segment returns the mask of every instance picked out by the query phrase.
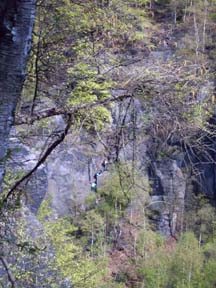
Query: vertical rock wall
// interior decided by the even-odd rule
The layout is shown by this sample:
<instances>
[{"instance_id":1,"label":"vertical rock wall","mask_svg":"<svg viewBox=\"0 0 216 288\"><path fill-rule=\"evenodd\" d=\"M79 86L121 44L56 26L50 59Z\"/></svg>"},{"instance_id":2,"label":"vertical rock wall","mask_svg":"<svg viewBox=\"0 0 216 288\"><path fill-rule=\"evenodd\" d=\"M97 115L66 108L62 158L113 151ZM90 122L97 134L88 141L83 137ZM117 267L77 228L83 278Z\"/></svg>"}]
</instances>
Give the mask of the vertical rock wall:
<instances>
[{"instance_id":1,"label":"vertical rock wall","mask_svg":"<svg viewBox=\"0 0 216 288\"><path fill-rule=\"evenodd\" d=\"M174 237L182 230L184 209L184 202L186 190L186 181L184 176L181 170L178 166L176 160L168 159L160 162L155 163L155 172L160 182L163 189L163 193L160 199L164 202L160 206L161 209L159 211L160 215L159 226L160 231L164 234L168 236L170 235Z\"/></svg>"}]
</instances>

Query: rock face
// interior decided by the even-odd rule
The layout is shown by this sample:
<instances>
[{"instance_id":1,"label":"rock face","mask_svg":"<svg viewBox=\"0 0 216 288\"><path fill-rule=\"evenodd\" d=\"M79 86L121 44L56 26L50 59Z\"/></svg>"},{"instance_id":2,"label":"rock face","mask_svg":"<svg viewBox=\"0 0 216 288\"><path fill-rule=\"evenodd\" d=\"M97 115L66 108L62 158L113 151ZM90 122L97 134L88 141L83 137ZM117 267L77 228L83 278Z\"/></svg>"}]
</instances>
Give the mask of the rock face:
<instances>
[{"instance_id":1,"label":"rock face","mask_svg":"<svg viewBox=\"0 0 216 288\"><path fill-rule=\"evenodd\" d=\"M109 146L109 150L103 145L97 135L91 135L85 132L69 134L63 143L50 155L45 164L41 166L25 186L25 201L32 214L36 215L41 204L44 199L48 199L55 215L61 216L67 214L76 213L76 211L83 208L84 199L91 193L90 184L94 181L93 177L96 172L102 169L101 165L106 154L110 153L114 161L116 156L116 144L118 140L115 133L120 127L125 114L125 107L128 107L128 100L120 107L116 107L113 111L113 122L111 131L113 132L106 142ZM118 152L118 156L121 161L131 161L134 156L138 164L140 172L146 176L146 172L149 165L151 165L151 173L149 173L149 178L152 183L153 190L149 207L155 214L153 218L159 231L166 237L172 236L177 237L182 228L186 192L187 187L186 178L182 171L182 166L184 153L175 159L165 158L159 161L147 157L152 147L148 147L145 142L145 138L142 133L142 116L145 112L140 102L137 99L128 110L128 114L125 119L125 123L129 128L126 132L122 132L123 140L120 144L121 148ZM19 141L14 129L11 134L10 145L12 156L10 167L14 166L14 162L25 171L29 171L36 163L45 139L42 139L32 142L30 146ZM200 182L204 188L204 192L211 198L215 198L215 163L198 165L200 171L203 171ZM61 130L64 124L63 118L51 124ZM99 178L98 185L102 185L104 180L109 173L109 171ZM214 141L211 142L209 147L214 147ZM134 121L134 106L136 113ZM15 168L14 173L17 172Z\"/></svg>"},{"instance_id":2,"label":"rock face","mask_svg":"<svg viewBox=\"0 0 216 288\"><path fill-rule=\"evenodd\" d=\"M76 209L82 209L85 197L91 193L91 184L94 180L93 177L96 172L103 169L101 165L107 152L104 146L100 143L100 139L85 132L78 133L80 134L73 133L69 134L63 143L50 155L45 164L40 167L27 183L25 187L26 195L25 199L30 211L36 215L41 203L44 199L48 199L54 213L60 216L71 213L76 213ZM157 224L158 228L161 233L166 236L175 235L181 230L184 207L184 201L186 186L186 182L182 172L178 165L178 161L170 159L164 159L163 161L153 162L154 172L154 189L151 208L158 213ZM121 161L130 161L135 157L141 171L145 177L148 163L146 159L147 147L141 132L142 128L142 120L143 110L141 104L137 99L131 106L127 99L120 107L116 107L113 111L113 120L112 129L114 136L108 139L110 158L120 157ZM11 134L12 166L14 161L27 172L36 164L38 158L45 139L37 141L32 148L20 142L14 129ZM122 123L123 120L129 128L127 132L122 132L123 138L120 149L117 156L115 132ZM56 119L56 123L51 124L61 130L64 124L63 120ZM102 177L98 177L98 185L101 185L109 172L105 172ZM126 109L128 114L125 116Z\"/></svg>"},{"instance_id":3,"label":"rock face","mask_svg":"<svg viewBox=\"0 0 216 288\"><path fill-rule=\"evenodd\" d=\"M95 141L91 141L90 136L89 140L85 135L79 136L74 142L74 135L70 134L66 140L50 158L47 164L47 176L48 180L47 197L51 196L51 205L58 215L62 215L75 212L74 210L82 206L85 198L90 192L91 182L93 182L93 175L102 168L101 164L103 160L103 147Z\"/></svg>"},{"instance_id":4,"label":"rock face","mask_svg":"<svg viewBox=\"0 0 216 288\"><path fill-rule=\"evenodd\" d=\"M186 190L186 181L184 176L181 170L178 166L176 160L166 159L160 162L154 163L154 169L156 177L160 184L158 187L159 191L155 191L157 195L152 196L152 209L159 213L159 221L158 225L160 232L166 236L175 236L180 232L182 228L184 208L184 201Z\"/></svg>"},{"instance_id":5,"label":"rock face","mask_svg":"<svg viewBox=\"0 0 216 288\"><path fill-rule=\"evenodd\" d=\"M9 170L15 178L22 177L19 175L27 172L31 170L36 164L39 156L39 152L36 148L36 144L33 148L28 145L23 143L19 139L17 131L13 128L11 131L10 135L9 150L10 148L11 157L9 162L7 166ZM47 165L45 164L40 166L35 173L34 176L29 179L26 184L24 188L24 200L27 204L32 213L36 213L40 206L45 196L47 189Z\"/></svg>"},{"instance_id":6,"label":"rock face","mask_svg":"<svg viewBox=\"0 0 216 288\"><path fill-rule=\"evenodd\" d=\"M203 140L201 150L200 148L195 151L195 156L192 157L194 163L197 167L198 172L197 183L194 183L194 187L198 192L202 192L214 202L216 201L216 138L215 134L216 120L216 111L214 111L214 115L209 119L207 128L210 133L208 134L203 131Z\"/></svg>"},{"instance_id":7,"label":"rock face","mask_svg":"<svg viewBox=\"0 0 216 288\"><path fill-rule=\"evenodd\" d=\"M198 190L204 192L205 195L214 201L216 200L216 188L215 190L216 184L216 168L214 163L210 163L212 164L200 165L200 175L198 181ZM216 148L215 146L214 150Z\"/></svg>"},{"instance_id":8,"label":"rock face","mask_svg":"<svg viewBox=\"0 0 216 288\"><path fill-rule=\"evenodd\" d=\"M30 179L27 182L23 183L25 192L24 202L30 208L31 212L36 215L41 203L45 199L49 199L50 204L53 209L54 213L60 216L73 212L83 204L84 200L91 190L91 184L94 180L93 177L96 172L102 169L101 165L105 157L105 150L103 146L96 135L92 135L83 131L78 133L72 132L67 136L64 142L55 149L44 164L40 166ZM36 164L41 155L46 149L48 144L54 140L45 134L46 130L52 128L53 131L60 131L65 127L64 119L57 117L42 131L39 127L37 133L43 136L40 138L27 136L27 140L21 137L23 130L25 133L25 127L20 127L18 132L15 128L11 130L10 141L10 146L11 156L8 164L8 168L17 178L21 178L20 173L24 174L32 169Z\"/></svg>"},{"instance_id":9,"label":"rock face","mask_svg":"<svg viewBox=\"0 0 216 288\"><path fill-rule=\"evenodd\" d=\"M186 180L182 170L182 162L185 157L184 151L179 152L179 160L168 158L158 161L154 156L153 147L146 144L148 135L145 135L144 126L149 117L155 117L153 107L150 115L146 115L145 106L140 99L128 99L120 102L112 108L113 123L103 135L91 135L84 131L72 132L67 136L64 142L54 151L28 182L25 188L26 194L26 204L30 209L32 213L36 214L43 199L48 199L53 210L58 216L74 212L78 209L82 209L85 197L91 193L91 184L94 174L102 169L101 165L105 157L109 156L112 162L117 160L126 161L136 161L141 172L145 176L149 166L153 167L148 175L153 188L151 208L157 215L156 219L157 227L164 236L175 236L181 231L184 208L184 202L186 191ZM126 79L142 79L147 70L152 74L164 76L163 65L170 61L179 61L174 54L176 48L162 41L161 47L154 51L149 52L147 56L142 56L141 61L133 61L127 66L119 69L119 77ZM39 131L38 135L42 135L40 139L36 138L25 145L21 141L16 143L17 135L11 135L11 143L12 157L25 171L29 171L36 163L41 151L46 148L45 144L50 138ZM208 196L215 198L216 171L214 163L197 166L202 175L199 182ZM149 85L145 91L149 96L154 91L162 95L165 90L170 88L168 81L150 83L146 81L145 85ZM65 124L63 116L53 117L47 128L57 132L63 130ZM204 101L211 88L211 83L207 82L205 87L201 87L197 97L200 102ZM117 96L126 90L121 90L112 91L113 96ZM99 185L101 185L109 171L99 178ZM215 139L209 146L215 150ZM214 160L215 152L210 152Z\"/></svg>"}]
</instances>

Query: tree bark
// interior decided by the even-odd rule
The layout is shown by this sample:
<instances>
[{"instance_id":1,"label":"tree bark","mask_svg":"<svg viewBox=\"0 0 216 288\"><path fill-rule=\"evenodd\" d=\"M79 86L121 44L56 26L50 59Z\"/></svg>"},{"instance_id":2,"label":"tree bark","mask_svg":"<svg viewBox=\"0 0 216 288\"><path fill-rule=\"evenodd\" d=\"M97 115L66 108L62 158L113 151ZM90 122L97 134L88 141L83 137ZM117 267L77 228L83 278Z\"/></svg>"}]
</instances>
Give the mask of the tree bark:
<instances>
[{"instance_id":1,"label":"tree bark","mask_svg":"<svg viewBox=\"0 0 216 288\"><path fill-rule=\"evenodd\" d=\"M1 0L0 5L0 193L1 191L5 168L5 164L8 147L8 138L11 126L14 120L14 114L16 107L17 101L20 95L25 77L25 70L28 56L31 44L32 29L33 27L35 11L35 4L36 0Z\"/></svg>"}]
</instances>

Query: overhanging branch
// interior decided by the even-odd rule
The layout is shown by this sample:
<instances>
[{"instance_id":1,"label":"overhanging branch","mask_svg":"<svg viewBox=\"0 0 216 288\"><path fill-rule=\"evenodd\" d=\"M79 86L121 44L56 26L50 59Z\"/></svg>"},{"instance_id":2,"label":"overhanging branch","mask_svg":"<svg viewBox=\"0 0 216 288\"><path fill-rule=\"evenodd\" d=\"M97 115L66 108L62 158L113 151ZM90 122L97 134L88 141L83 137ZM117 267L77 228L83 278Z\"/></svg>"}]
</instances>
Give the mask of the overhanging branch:
<instances>
[{"instance_id":1,"label":"overhanging branch","mask_svg":"<svg viewBox=\"0 0 216 288\"><path fill-rule=\"evenodd\" d=\"M65 138L68 133L70 128L72 124L72 119L75 113L83 109L87 109L112 102L127 98L132 97L132 95L118 95L120 96L105 99L96 101L94 102L82 104L72 108L70 111L67 111L62 109L52 108L32 116L30 123L33 123L34 121L53 116L58 115L66 114L68 118L67 120L67 124L63 132L59 134L58 138L51 144L49 146L38 161L36 165L27 173L13 185L3 200L4 203L8 203L7 202L9 198L20 185L21 184L27 179L45 162L47 158L52 152ZM23 119L18 123L21 124L25 124L30 122L27 118L24 121Z\"/></svg>"},{"instance_id":2,"label":"overhanging branch","mask_svg":"<svg viewBox=\"0 0 216 288\"><path fill-rule=\"evenodd\" d=\"M130 95L120 95L118 96L101 100L98 100L93 102L81 104L77 106L73 107L69 110L60 108L53 108L47 109L43 111L36 113L33 114L32 117L21 117L17 119L16 118L15 125L29 124L33 124L36 121L54 116L59 115L71 114L72 115L77 112L81 110L92 108L97 106L107 104L111 102L113 102L126 98L133 97Z\"/></svg>"}]
</instances>

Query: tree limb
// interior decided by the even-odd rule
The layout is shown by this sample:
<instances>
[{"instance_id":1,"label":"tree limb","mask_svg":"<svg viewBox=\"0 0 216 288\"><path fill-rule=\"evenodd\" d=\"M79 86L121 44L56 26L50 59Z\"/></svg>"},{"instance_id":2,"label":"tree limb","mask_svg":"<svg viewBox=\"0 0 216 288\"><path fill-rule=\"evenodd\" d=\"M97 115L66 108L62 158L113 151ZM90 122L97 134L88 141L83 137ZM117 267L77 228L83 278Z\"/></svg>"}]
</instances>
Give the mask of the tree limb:
<instances>
[{"instance_id":1,"label":"tree limb","mask_svg":"<svg viewBox=\"0 0 216 288\"><path fill-rule=\"evenodd\" d=\"M47 158L52 152L64 139L68 133L69 130L72 124L72 117L76 112L81 110L112 102L126 98L133 97L130 95L121 95L116 97L104 99L89 103L82 104L72 108L69 112L65 112L65 110L53 108L33 116L34 121L49 117L56 115L67 114L68 120L67 119L67 124L63 132L59 134L58 138L52 143L51 143L47 149L38 161L37 163L31 170L15 183L6 195L4 199L3 198L3 203L7 203L7 202L9 198L13 193L20 185L22 183L27 179L44 163ZM22 124L24 124L23 121Z\"/></svg>"},{"instance_id":2,"label":"tree limb","mask_svg":"<svg viewBox=\"0 0 216 288\"><path fill-rule=\"evenodd\" d=\"M107 104L111 102L113 102L126 98L133 97L130 95L120 95L118 96L95 101L93 102L81 104L77 106L73 107L69 110L68 110L61 108L55 108L55 107L47 109L41 112L35 113L30 118L28 117L21 117L17 119L16 118L15 125L29 124L33 124L36 121L58 115L71 114L71 115L81 110L86 109L92 108L97 106Z\"/></svg>"},{"instance_id":3,"label":"tree limb","mask_svg":"<svg viewBox=\"0 0 216 288\"><path fill-rule=\"evenodd\" d=\"M1 261L6 272L8 276L8 279L11 284L11 286L12 288L16 288L18 287L16 283L16 280L12 272L9 267L9 265L6 259L4 258L6 257L0 256L0 261Z\"/></svg>"},{"instance_id":4,"label":"tree limb","mask_svg":"<svg viewBox=\"0 0 216 288\"><path fill-rule=\"evenodd\" d=\"M51 143L47 149L34 167L26 174L14 184L5 197L3 201L3 203L7 203L7 201L8 199L23 181L27 179L44 163L47 158L52 152L64 139L68 133L69 130L72 124L72 114L68 114L68 117L67 124L64 130L53 143Z\"/></svg>"}]
</instances>

